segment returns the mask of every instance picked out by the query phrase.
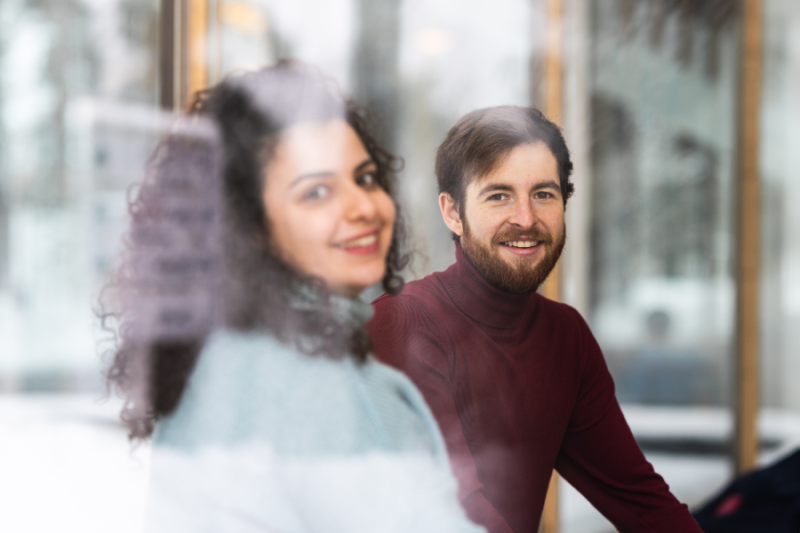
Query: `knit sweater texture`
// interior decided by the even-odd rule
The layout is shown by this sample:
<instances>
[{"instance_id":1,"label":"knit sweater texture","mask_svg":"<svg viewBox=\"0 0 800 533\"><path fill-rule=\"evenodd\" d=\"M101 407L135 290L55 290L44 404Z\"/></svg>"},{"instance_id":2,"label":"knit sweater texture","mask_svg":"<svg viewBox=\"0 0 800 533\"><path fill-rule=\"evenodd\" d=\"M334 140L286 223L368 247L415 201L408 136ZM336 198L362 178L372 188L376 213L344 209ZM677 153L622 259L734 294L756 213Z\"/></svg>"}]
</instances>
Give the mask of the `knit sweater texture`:
<instances>
[{"instance_id":1,"label":"knit sweater texture","mask_svg":"<svg viewBox=\"0 0 800 533\"><path fill-rule=\"evenodd\" d=\"M554 468L622 532L701 532L685 505L678 502L641 452L616 401L613 382L599 347L583 318L572 307L549 300L536 293L515 294L495 289L482 278L456 244L456 263L447 269L406 285L402 295L379 297L374 303L376 315L368 324L376 357L406 373L417 384L441 426L459 484L459 496L472 521L485 525L492 533L537 532L548 485Z\"/></svg>"},{"instance_id":2,"label":"knit sweater texture","mask_svg":"<svg viewBox=\"0 0 800 533\"><path fill-rule=\"evenodd\" d=\"M158 424L154 442L146 530L150 532L215 531L237 532L276 531L299 533L324 532L429 532L478 533L483 529L470 522L457 501L457 486L449 466L446 449L435 420L416 387L404 375L370 357L362 364L349 354L336 358L308 355L266 333L243 333L220 329L209 338L200 355L177 409ZM360 327L373 314L370 305L348 300L342 304L342 328Z\"/></svg>"}]
</instances>

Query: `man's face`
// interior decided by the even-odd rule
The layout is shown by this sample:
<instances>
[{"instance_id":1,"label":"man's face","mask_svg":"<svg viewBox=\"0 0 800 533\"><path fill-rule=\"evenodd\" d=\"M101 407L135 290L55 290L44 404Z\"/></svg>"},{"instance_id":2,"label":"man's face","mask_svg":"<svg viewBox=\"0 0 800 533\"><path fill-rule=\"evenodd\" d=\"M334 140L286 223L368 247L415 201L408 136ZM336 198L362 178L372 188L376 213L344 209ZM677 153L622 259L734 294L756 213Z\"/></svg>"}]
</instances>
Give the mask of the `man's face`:
<instances>
[{"instance_id":1,"label":"man's face","mask_svg":"<svg viewBox=\"0 0 800 533\"><path fill-rule=\"evenodd\" d=\"M557 161L547 146L542 143L518 145L511 150L501 165L492 172L471 182L466 188L461 213L457 210L450 197L444 192L440 197L440 206L446 223L451 230L458 235L465 255L487 281L495 287L512 292L524 292L535 290L545 279L557 262L565 242L564 204L558 176Z\"/></svg>"}]
</instances>

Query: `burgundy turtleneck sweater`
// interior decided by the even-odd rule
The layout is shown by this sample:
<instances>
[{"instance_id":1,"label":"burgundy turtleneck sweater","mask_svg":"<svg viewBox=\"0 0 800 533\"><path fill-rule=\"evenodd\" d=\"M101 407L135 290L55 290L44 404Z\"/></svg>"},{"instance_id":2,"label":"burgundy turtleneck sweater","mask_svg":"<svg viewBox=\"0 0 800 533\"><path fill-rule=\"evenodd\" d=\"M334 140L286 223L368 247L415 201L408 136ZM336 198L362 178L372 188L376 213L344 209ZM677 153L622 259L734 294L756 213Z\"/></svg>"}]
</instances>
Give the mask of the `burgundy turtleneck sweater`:
<instances>
[{"instance_id":1,"label":"burgundy turtleneck sweater","mask_svg":"<svg viewBox=\"0 0 800 533\"><path fill-rule=\"evenodd\" d=\"M456 263L447 269L406 285L401 296L383 296L374 301L375 315L368 325L377 358L405 372L417 384L441 426L459 484L459 496L471 520L486 526L491 533L537 532L549 480L554 468L622 532L701 532L685 505L679 503L639 449L615 398L614 385L599 347L581 315L569 306L548 300L537 293L513 294L491 287L475 270L456 244Z\"/></svg>"}]
</instances>

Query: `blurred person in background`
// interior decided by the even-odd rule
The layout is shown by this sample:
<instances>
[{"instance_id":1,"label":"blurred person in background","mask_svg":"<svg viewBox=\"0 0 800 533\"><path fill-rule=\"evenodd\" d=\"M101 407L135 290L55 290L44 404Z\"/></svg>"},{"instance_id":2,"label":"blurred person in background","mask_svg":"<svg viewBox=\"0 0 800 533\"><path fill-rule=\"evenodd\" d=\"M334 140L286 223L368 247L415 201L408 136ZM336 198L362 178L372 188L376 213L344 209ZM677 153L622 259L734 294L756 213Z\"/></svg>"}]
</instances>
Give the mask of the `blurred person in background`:
<instances>
[{"instance_id":1,"label":"blurred person in background","mask_svg":"<svg viewBox=\"0 0 800 533\"><path fill-rule=\"evenodd\" d=\"M572 191L570 154L559 128L534 108L503 106L474 111L459 119L437 151L436 165L441 213L456 242L456 262L447 269L406 285L402 294L387 294L374 301L376 313L368 326L375 343L375 356L407 373L422 391L442 429L460 485L459 496L470 517L494 533L537 531L549 482L554 468L622 532L701 532L685 505L681 505L641 452L616 401L612 380L599 347L585 321L574 308L547 299L535 292L557 263L566 239L565 208Z\"/></svg>"},{"instance_id":2,"label":"blurred person in background","mask_svg":"<svg viewBox=\"0 0 800 533\"><path fill-rule=\"evenodd\" d=\"M284 61L275 66L232 77L197 95L187 118L181 120L158 149L130 207L131 219L122 266L106 291L115 307L105 317L118 321L119 341L107 379L127 400L122 416L133 439L154 438L147 520L148 531L280 531L284 532L479 531L460 508L443 438L423 398L408 378L369 356L369 338L364 326L374 310L356 298L366 288L380 282L388 293L397 294L404 285L398 273L408 259L400 250L403 229L394 197L396 160L374 141L363 112L342 96L332 82L307 65Z\"/></svg>"}]
</instances>

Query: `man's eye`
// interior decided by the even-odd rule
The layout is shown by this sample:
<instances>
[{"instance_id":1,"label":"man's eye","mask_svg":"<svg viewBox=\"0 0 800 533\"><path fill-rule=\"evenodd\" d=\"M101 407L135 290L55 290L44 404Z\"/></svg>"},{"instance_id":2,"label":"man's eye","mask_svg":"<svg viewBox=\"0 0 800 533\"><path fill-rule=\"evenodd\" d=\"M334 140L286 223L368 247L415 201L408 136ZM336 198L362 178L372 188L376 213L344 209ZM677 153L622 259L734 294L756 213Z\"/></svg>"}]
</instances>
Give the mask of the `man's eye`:
<instances>
[{"instance_id":1,"label":"man's eye","mask_svg":"<svg viewBox=\"0 0 800 533\"><path fill-rule=\"evenodd\" d=\"M544 191L540 191L535 194L535 198L540 199L547 199L555 197L552 193Z\"/></svg>"},{"instance_id":2,"label":"man's eye","mask_svg":"<svg viewBox=\"0 0 800 533\"><path fill-rule=\"evenodd\" d=\"M505 195L501 193L497 193L488 197L488 200L493 201L498 201L503 200Z\"/></svg>"},{"instance_id":3,"label":"man's eye","mask_svg":"<svg viewBox=\"0 0 800 533\"><path fill-rule=\"evenodd\" d=\"M330 188L324 185L316 185L308 191L303 195L303 200L315 200L322 199L326 197L330 194Z\"/></svg>"}]
</instances>

